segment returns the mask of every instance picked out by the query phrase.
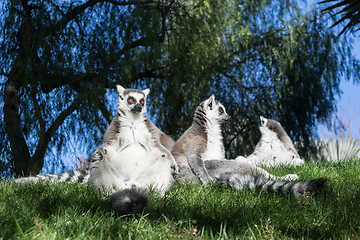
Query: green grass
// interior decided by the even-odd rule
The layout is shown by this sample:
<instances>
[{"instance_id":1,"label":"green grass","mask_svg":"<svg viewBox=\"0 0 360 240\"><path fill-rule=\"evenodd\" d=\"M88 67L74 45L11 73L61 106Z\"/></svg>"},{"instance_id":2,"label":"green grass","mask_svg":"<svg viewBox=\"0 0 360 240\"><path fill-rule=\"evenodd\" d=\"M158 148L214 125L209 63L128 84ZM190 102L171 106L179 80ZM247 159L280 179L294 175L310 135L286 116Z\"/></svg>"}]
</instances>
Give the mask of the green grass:
<instances>
[{"instance_id":1,"label":"green grass","mask_svg":"<svg viewBox=\"0 0 360 240\"><path fill-rule=\"evenodd\" d=\"M91 191L86 185L58 183L18 184L0 183L0 239L140 239L324 239L360 239L360 161L350 161L336 164L322 163L309 163L302 167L273 169L269 171L280 176L289 173L297 173L302 180L328 176L332 192L302 199L256 191L247 190L239 191L215 186L205 187L198 185L176 185L162 198L152 194L150 205L144 214L137 217L124 217L116 218L110 210L109 203Z\"/></svg>"}]
</instances>

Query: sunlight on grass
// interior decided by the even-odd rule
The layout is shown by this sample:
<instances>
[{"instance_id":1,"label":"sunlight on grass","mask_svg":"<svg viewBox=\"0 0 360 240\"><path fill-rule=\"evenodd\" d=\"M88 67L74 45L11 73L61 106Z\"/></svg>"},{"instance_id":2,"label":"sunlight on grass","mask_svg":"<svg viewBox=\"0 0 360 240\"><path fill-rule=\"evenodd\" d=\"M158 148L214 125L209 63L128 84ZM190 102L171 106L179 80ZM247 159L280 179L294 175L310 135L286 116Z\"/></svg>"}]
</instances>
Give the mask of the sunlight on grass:
<instances>
[{"instance_id":1,"label":"sunlight on grass","mask_svg":"<svg viewBox=\"0 0 360 240\"><path fill-rule=\"evenodd\" d=\"M269 172L279 175L294 173L299 174L301 181L321 177L328 177L332 191L312 197L296 199L292 197L249 190L238 191L213 185L208 187L187 184L183 185L177 184L162 198L152 192L150 204L144 213L136 217L131 216L116 218L110 210L109 202L103 200L89 189L86 185L61 183L53 184L43 182L35 184L12 184L4 183L0 184L0 221L0 238L7 239L161 239L268 239L331 238L352 239L360 235L359 223L360 219L360 191L358 185L360 181L360 161L349 161L338 163L319 162L315 163L308 163L300 167L269 168Z\"/></svg>"}]
</instances>

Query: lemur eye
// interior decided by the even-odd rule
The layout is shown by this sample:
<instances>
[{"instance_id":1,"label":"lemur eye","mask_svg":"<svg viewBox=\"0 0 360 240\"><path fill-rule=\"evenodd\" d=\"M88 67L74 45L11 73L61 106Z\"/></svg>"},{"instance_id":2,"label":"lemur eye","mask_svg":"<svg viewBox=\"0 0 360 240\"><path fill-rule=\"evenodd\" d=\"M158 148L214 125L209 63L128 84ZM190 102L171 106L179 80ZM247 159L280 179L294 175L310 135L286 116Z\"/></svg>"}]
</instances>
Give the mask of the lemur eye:
<instances>
[{"instance_id":1,"label":"lemur eye","mask_svg":"<svg viewBox=\"0 0 360 240\"><path fill-rule=\"evenodd\" d=\"M141 99L140 101L141 105L144 105L145 103L144 99Z\"/></svg>"},{"instance_id":2,"label":"lemur eye","mask_svg":"<svg viewBox=\"0 0 360 240\"><path fill-rule=\"evenodd\" d=\"M135 101L135 99L131 97L129 97L127 101L129 102L127 103L134 103Z\"/></svg>"},{"instance_id":3,"label":"lemur eye","mask_svg":"<svg viewBox=\"0 0 360 240\"><path fill-rule=\"evenodd\" d=\"M219 113L222 114L224 113L224 110L221 106L219 109Z\"/></svg>"}]
</instances>

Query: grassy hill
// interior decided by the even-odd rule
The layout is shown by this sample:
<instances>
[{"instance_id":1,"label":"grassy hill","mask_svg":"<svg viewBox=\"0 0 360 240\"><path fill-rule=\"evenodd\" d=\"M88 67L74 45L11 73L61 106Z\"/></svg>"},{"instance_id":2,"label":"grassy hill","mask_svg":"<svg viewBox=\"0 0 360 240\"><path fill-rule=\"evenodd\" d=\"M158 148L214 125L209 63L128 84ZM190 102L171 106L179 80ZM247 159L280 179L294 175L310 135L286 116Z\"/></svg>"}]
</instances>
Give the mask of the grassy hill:
<instances>
[{"instance_id":1,"label":"grassy hill","mask_svg":"<svg viewBox=\"0 0 360 240\"><path fill-rule=\"evenodd\" d=\"M110 210L109 202L94 194L86 185L58 183L18 184L0 183L0 239L162 239L296 239L302 238L309 239L331 238L342 239L360 239L360 160L334 164L324 163L309 163L304 166L295 168L291 167L270 170L273 174L282 175L296 172L302 180L306 180L321 177L328 177L332 192L306 198L296 199L292 197L249 190L237 191L216 186L204 187L200 185L176 185L162 198L152 194L150 205L145 213L137 217L132 216L116 218Z\"/></svg>"}]
</instances>

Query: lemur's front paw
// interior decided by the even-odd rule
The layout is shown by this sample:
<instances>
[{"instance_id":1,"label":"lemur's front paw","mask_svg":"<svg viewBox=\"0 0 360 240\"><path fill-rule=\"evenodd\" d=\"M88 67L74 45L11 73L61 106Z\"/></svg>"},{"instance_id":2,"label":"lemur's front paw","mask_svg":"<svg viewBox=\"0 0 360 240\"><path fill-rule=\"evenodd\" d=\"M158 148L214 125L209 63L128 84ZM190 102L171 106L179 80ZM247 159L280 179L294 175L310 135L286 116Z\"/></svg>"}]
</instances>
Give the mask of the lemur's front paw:
<instances>
[{"instance_id":1,"label":"lemur's front paw","mask_svg":"<svg viewBox=\"0 0 360 240\"><path fill-rule=\"evenodd\" d=\"M180 169L178 165L173 156L169 153L165 153L161 156L167 161L170 160L170 164L171 164L170 166L172 175L177 174L179 174L180 170Z\"/></svg>"},{"instance_id":2,"label":"lemur's front paw","mask_svg":"<svg viewBox=\"0 0 360 240\"><path fill-rule=\"evenodd\" d=\"M107 153L105 148L104 148L100 146L100 147L97 148L91 155L91 161L94 162L98 160L102 160L106 154Z\"/></svg>"},{"instance_id":3,"label":"lemur's front paw","mask_svg":"<svg viewBox=\"0 0 360 240\"><path fill-rule=\"evenodd\" d=\"M208 176L205 178L200 178L201 181L205 186L215 181L212 177Z\"/></svg>"}]
</instances>

